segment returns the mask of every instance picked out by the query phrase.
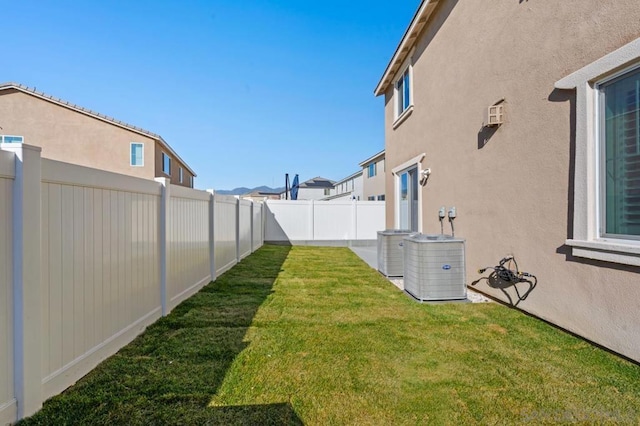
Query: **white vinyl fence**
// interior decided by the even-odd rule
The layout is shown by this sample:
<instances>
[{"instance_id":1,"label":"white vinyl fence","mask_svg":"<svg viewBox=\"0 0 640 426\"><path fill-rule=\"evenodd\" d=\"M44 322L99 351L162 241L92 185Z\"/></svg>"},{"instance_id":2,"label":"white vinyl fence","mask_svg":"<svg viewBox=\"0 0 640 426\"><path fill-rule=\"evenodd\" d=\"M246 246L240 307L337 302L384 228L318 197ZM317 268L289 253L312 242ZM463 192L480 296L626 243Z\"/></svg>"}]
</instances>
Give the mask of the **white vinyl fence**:
<instances>
[{"instance_id":1,"label":"white vinyl fence","mask_svg":"<svg viewBox=\"0 0 640 426\"><path fill-rule=\"evenodd\" d=\"M12 211L13 188L15 172L14 154L0 151L0 425L16 421L17 405L14 397L13 376L13 264L12 247L13 241L12 230L13 226Z\"/></svg>"},{"instance_id":2,"label":"white vinyl fence","mask_svg":"<svg viewBox=\"0 0 640 426\"><path fill-rule=\"evenodd\" d=\"M381 201L336 201L328 202L324 201L304 200L289 201L285 200L268 200L266 203L265 242L302 242L325 241L342 242L362 240L376 240L378 231L385 229L385 203Z\"/></svg>"},{"instance_id":3,"label":"white vinyl fence","mask_svg":"<svg viewBox=\"0 0 640 426\"><path fill-rule=\"evenodd\" d=\"M62 391L133 339L149 325L225 271L263 244L262 205L169 184L167 179L152 181L41 159L39 148L18 144L3 144L0 148L0 424L11 423L38 410L44 400Z\"/></svg>"}]
</instances>

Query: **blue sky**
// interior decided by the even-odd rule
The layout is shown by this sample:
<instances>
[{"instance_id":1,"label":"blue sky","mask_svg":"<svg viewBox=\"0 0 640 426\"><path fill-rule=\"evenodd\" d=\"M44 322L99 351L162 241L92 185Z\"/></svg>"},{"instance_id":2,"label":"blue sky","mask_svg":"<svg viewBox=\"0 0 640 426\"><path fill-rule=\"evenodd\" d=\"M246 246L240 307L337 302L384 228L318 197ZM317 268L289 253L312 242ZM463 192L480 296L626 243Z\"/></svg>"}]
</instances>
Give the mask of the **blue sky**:
<instances>
[{"instance_id":1,"label":"blue sky","mask_svg":"<svg viewBox=\"0 0 640 426\"><path fill-rule=\"evenodd\" d=\"M383 99L373 97L373 91L418 5L420 0L334 0L312 1L299 0L121 1L64 1L0 0L3 18L2 45L4 61L1 82L14 81L162 135L177 152L197 173L196 188L230 189L241 186L284 186L284 173L299 174L302 181L317 176L338 180L358 170L358 163L384 148Z\"/></svg>"}]
</instances>

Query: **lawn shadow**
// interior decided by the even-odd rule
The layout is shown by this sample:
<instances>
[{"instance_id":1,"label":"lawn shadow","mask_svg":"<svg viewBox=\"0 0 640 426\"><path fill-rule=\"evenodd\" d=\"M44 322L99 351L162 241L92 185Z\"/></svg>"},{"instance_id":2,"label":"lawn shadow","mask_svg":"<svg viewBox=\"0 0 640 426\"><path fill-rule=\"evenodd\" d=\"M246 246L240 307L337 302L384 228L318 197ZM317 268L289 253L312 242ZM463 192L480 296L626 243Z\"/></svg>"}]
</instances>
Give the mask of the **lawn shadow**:
<instances>
[{"instance_id":1,"label":"lawn shadow","mask_svg":"<svg viewBox=\"0 0 640 426\"><path fill-rule=\"evenodd\" d=\"M273 286L290 251L288 246L264 246L196 294L176 307L171 313L148 328L145 332L66 391L46 402L42 410L22 424L287 424L298 425L303 424L289 402L281 401L263 405L209 406L219 390L229 370L238 356L251 343L246 340L246 335L259 308L273 292Z\"/></svg>"}]
</instances>

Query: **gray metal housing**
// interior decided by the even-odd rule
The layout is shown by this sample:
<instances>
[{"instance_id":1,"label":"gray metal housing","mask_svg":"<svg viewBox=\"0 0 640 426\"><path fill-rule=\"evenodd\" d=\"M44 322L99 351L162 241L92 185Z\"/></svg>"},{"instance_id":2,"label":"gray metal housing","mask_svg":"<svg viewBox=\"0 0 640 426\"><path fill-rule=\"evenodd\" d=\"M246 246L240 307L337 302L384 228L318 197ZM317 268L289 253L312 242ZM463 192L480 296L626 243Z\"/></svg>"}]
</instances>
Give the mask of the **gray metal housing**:
<instances>
[{"instance_id":1,"label":"gray metal housing","mask_svg":"<svg viewBox=\"0 0 640 426\"><path fill-rule=\"evenodd\" d=\"M402 246L404 238L412 234L411 230L398 230L388 229L377 233L377 244L378 270L384 275L388 277L403 277L403 253Z\"/></svg>"},{"instance_id":2,"label":"gray metal housing","mask_svg":"<svg viewBox=\"0 0 640 426\"><path fill-rule=\"evenodd\" d=\"M445 235L434 235L414 234L403 239L404 265L404 287L407 292L420 301L452 300L466 299L465 270L465 240Z\"/></svg>"}]
</instances>

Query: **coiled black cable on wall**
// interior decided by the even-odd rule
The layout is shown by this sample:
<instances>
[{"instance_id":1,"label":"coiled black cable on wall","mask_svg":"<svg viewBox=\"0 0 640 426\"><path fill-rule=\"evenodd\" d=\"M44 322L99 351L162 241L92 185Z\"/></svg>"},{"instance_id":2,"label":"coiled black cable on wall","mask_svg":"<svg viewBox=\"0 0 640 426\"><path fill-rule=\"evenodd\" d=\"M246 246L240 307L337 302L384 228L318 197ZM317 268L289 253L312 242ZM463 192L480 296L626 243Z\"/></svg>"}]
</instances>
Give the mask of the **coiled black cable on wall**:
<instances>
[{"instance_id":1,"label":"coiled black cable on wall","mask_svg":"<svg viewBox=\"0 0 640 426\"><path fill-rule=\"evenodd\" d=\"M513 256L508 256L499 261L499 265L482 268L478 270L478 274L484 274L487 270L491 269L492 271L489 276L483 277L471 284L475 285L482 280L487 280L490 286L496 288L500 288L507 296L512 305L517 306L520 302L525 300L531 292L536 286L538 281L536 276L530 273L519 270L517 262ZM519 300L514 303L510 296L504 289L509 287L513 287ZM516 285L520 283L528 283L529 287L527 291L522 294Z\"/></svg>"}]
</instances>

